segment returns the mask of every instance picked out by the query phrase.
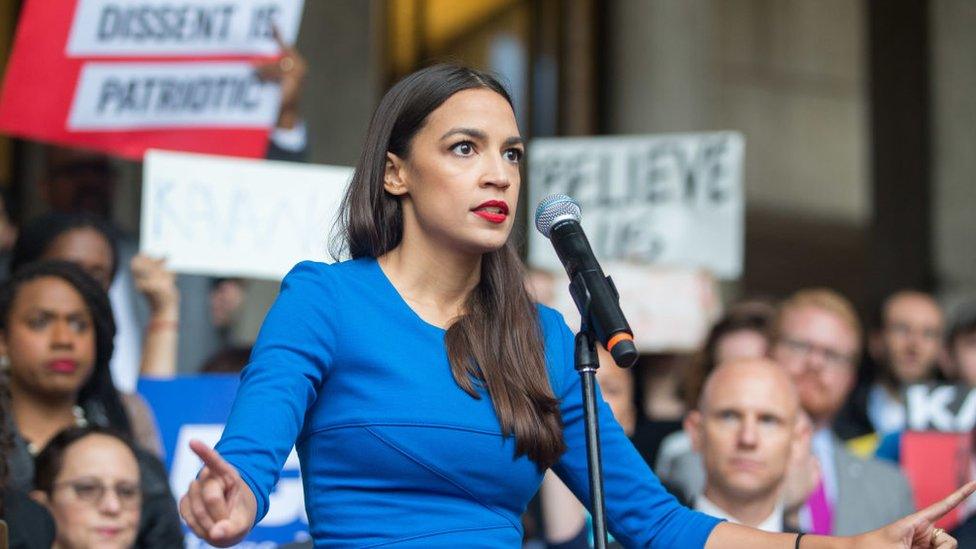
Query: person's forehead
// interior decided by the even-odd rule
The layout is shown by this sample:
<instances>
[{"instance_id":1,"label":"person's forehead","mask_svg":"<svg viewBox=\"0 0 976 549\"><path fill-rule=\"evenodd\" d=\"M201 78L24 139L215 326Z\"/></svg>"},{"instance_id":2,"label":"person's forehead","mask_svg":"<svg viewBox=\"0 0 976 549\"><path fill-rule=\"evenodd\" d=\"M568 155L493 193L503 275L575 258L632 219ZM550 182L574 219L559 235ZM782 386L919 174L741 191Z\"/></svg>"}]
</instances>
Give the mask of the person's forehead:
<instances>
[{"instance_id":1,"label":"person's forehead","mask_svg":"<svg viewBox=\"0 0 976 549\"><path fill-rule=\"evenodd\" d=\"M803 305L785 310L781 322L781 329L789 335L802 335L806 333L822 332L826 331L838 335L842 334L856 339L857 335L852 327L839 315L832 311L812 305Z\"/></svg>"},{"instance_id":2,"label":"person's forehead","mask_svg":"<svg viewBox=\"0 0 976 549\"><path fill-rule=\"evenodd\" d=\"M120 441L112 437L99 434L91 434L70 445L65 451L60 476L65 477L82 476L104 478L138 480L138 464L128 447Z\"/></svg>"},{"instance_id":3,"label":"person's forehead","mask_svg":"<svg viewBox=\"0 0 976 549\"><path fill-rule=\"evenodd\" d=\"M50 308L60 311L73 311L77 309L87 310L84 306L84 300L75 288L67 282L57 277L49 276L44 276L25 282L17 292L14 302L16 307L41 306L45 308Z\"/></svg>"},{"instance_id":4,"label":"person's forehead","mask_svg":"<svg viewBox=\"0 0 976 549\"><path fill-rule=\"evenodd\" d=\"M78 227L64 232L54 239L51 245L58 246L77 246L82 245L103 248L110 253L111 249L111 244L102 233L91 227Z\"/></svg>"},{"instance_id":5,"label":"person's forehead","mask_svg":"<svg viewBox=\"0 0 976 549\"><path fill-rule=\"evenodd\" d=\"M795 409L800 405L792 381L779 365L769 360L761 359L751 359L727 363L718 367L706 383L705 389L702 395L702 406L707 408L738 406L749 408L780 409L788 413L791 409Z\"/></svg>"},{"instance_id":6,"label":"person's forehead","mask_svg":"<svg viewBox=\"0 0 976 549\"><path fill-rule=\"evenodd\" d=\"M512 109L504 97L491 90L483 88L461 90L450 97L428 115L425 128L435 131L456 127L462 127L476 129L483 129L489 126L512 133L504 138L518 136L518 130Z\"/></svg>"},{"instance_id":7,"label":"person's forehead","mask_svg":"<svg viewBox=\"0 0 976 549\"><path fill-rule=\"evenodd\" d=\"M785 416L795 412L799 405L790 380L785 376L766 367L734 366L726 366L716 371L716 375L703 394L703 407L712 410L726 409L751 410L767 412Z\"/></svg>"},{"instance_id":8,"label":"person's forehead","mask_svg":"<svg viewBox=\"0 0 976 549\"><path fill-rule=\"evenodd\" d=\"M886 309L886 314L889 321L941 321L942 315L941 309L937 303L930 297L923 294L908 294L893 298Z\"/></svg>"}]
</instances>

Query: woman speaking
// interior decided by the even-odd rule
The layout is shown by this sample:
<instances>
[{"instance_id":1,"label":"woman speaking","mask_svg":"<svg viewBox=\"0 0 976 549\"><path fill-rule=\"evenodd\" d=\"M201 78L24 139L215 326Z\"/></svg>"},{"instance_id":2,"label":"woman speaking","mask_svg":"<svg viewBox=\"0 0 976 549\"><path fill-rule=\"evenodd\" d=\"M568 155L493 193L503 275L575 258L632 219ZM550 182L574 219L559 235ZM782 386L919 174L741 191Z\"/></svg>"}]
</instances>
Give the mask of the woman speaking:
<instances>
[{"instance_id":1,"label":"woman speaking","mask_svg":"<svg viewBox=\"0 0 976 549\"><path fill-rule=\"evenodd\" d=\"M557 312L533 303L523 286L523 268L509 239L519 194L519 167L524 151L509 95L493 77L468 68L440 64L409 75L386 93L371 121L364 148L342 206L343 247L353 259L330 265L304 262L283 279L280 295L265 320L220 443L213 450L196 441L190 444L206 465L180 502L181 513L194 532L209 543L223 547L238 542L267 511L270 494L293 444L301 460L310 528L316 547L519 547L523 538L519 517L549 467L585 502L589 501L580 381L573 365L573 336ZM972 485L929 509L854 539L765 533L718 520L683 507L664 490L602 403L600 411L608 527L625 546L730 548L956 547L953 539L931 523L972 491Z\"/></svg>"}]
</instances>

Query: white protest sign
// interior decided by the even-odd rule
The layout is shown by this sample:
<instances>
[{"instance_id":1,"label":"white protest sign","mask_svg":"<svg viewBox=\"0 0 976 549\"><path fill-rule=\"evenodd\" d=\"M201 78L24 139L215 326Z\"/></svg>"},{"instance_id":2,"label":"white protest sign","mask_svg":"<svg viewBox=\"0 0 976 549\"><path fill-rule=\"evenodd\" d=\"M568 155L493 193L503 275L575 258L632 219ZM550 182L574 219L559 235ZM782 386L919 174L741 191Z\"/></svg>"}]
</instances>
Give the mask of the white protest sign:
<instances>
[{"instance_id":1,"label":"white protest sign","mask_svg":"<svg viewBox=\"0 0 976 549\"><path fill-rule=\"evenodd\" d=\"M601 266L612 279L621 296L620 305L634 334L636 346L640 352L679 352L692 351L699 348L711 325L720 313L720 302L714 278L700 269L647 266L608 262ZM569 280L564 270L556 271L532 270L530 274L528 288L537 300L558 310L572 329L579 329L580 315L568 290Z\"/></svg>"},{"instance_id":2,"label":"white protest sign","mask_svg":"<svg viewBox=\"0 0 976 549\"><path fill-rule=\"evenodd\" d=\"M328 261L328 237L352 172L351 168L231 158L150 150L145 160L140 243L143 251L151 255L167 257L169 267L178 272L209 275L280 279L300 260Z\"/></svg>"},{"instance_id":3,"label":"white protest sign","mask_svg":"<svg viewBox=\"0 0 976 549\"><path fill-rule=\"evenodd\" d=\"M634 263L705 268L723 279L736 279L742 272L744 208L742 177L744 146L742 135L731 131L714 133L647 136L536 139L530 143L528 180L531 218L537 203L550 194L562 193L573 197L582 207L582 225L598 259L624 261ZM562 267L550 243L532 227L529 239L529 263L534 267L556 271Z\"/></svg>"},{"instance_id":4,"label":"white protest sign","mask_svg":"<svg viewBox=\"0 0 976 549\"><path fill-rule=\"evenodd\" d=\"M970 432L976 425L976 389L960 385L936 385L916 384L908 387L904 393L907 412L907 429L919 431Z\"/></svg>"},{"instance_id":5,"label":"white protest sign","mask_svg":"<svg viewBox=\"0 0 976 549\"><path fill-rule=\"evenodd\" d=\"M262 82L256 77L252 65L246 62L93 63L83 65L67 126L74 131L166 128L211 126L253 128L271 127L278 114L281 91L276 83Z\"/></svg>"},{"instance_id":6,"label":"white protest sign","mask_svg":"<svg viewBox=\"0 0 976 549\"><path fill-rule=\"evenodd\" d=\"M78 0L66 50L68 57L196 55L275 55L279 51L272 35L272 25L276 26L287 44L293 44L297 36L304 0L123 0Z\"/></svg>"}]
</instances>

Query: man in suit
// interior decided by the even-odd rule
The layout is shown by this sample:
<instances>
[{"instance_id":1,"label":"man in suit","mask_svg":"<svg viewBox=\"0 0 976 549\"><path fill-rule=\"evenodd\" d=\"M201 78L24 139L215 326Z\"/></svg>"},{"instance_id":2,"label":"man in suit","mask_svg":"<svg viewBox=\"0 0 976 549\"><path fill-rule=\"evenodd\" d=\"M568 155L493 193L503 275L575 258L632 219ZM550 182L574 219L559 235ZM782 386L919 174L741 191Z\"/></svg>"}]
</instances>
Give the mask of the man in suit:
<instances>
[{"instance_id":1,"label":"man in suit","mask_svg":"<svg viewBox=\"0 0 976 549\"><path fill-rule=\"evenodd\" d=\"M843 296L826 289L805 289L794 294L782 303L774 324L774 342L771 353L773 359L786 369L796 385L801 405L815 426L812 447L820 465L821 481L800 512L801 529L819 534L850 535L877 528L914 511L912 495L906 479L896 467L876 460L863 460L850 453L831 429L831 425L855 384L857 359L862 349L861 326L853 307Z\"/></svg>"},{"instance_id":2,"label":"man in suit","mask_svg":"<svg viewBox=\"0 0 976 549\"><path fill-rule=\"evenodd\" d=\"M794 525L784 520L784 490L791 459L805 451L809 455L809 423L801 421L799 397L792 381L782 367L768 359L745 359L721 364L706 380L697 408L687 415L684 425L695 451L701 455L706 474L705 488L693 501L697 510L734 522L773 532L795 531Z\"/></svg>"}]
</instances>

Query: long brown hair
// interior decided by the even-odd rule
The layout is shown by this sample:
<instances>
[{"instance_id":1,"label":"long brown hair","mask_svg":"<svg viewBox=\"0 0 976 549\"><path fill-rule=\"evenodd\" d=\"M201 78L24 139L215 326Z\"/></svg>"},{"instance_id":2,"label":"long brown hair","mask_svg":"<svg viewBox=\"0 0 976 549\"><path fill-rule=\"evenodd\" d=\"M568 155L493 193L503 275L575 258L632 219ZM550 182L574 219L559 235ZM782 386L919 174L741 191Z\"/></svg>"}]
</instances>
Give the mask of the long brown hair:
<instances>
[{"instance_id":1,"label":"long brown hair","mask_svg":"<svg viewBox=\"0 0 976 549\"><path fill-rule=\"evenodd\" d=\"M536 308L524 286L524 269L510 241L501 248L482 256L480 281L464 302L463 312L446 331L445 342L453 376L458 386L474 398L480 398L474 380L484 385L490 396L504 436L515 435L517 456L526 455L543 470L557 461L565 449L558 403L549 384ZM352 258L379 257L398 246L402 238L403 218L400 198L385 192L383 184L387 151L405 159L409 157L412 138L423 126L429 114L455 93L472 88L491 89L512 104L510 96L501 84L490 75L468 68L443 64L426 68L409 75L392 87L382 99L370 123L362 153L341 207L337 234L332 243L332 255L337 258L347 252Z\"/></svg>"}]
</instances>

